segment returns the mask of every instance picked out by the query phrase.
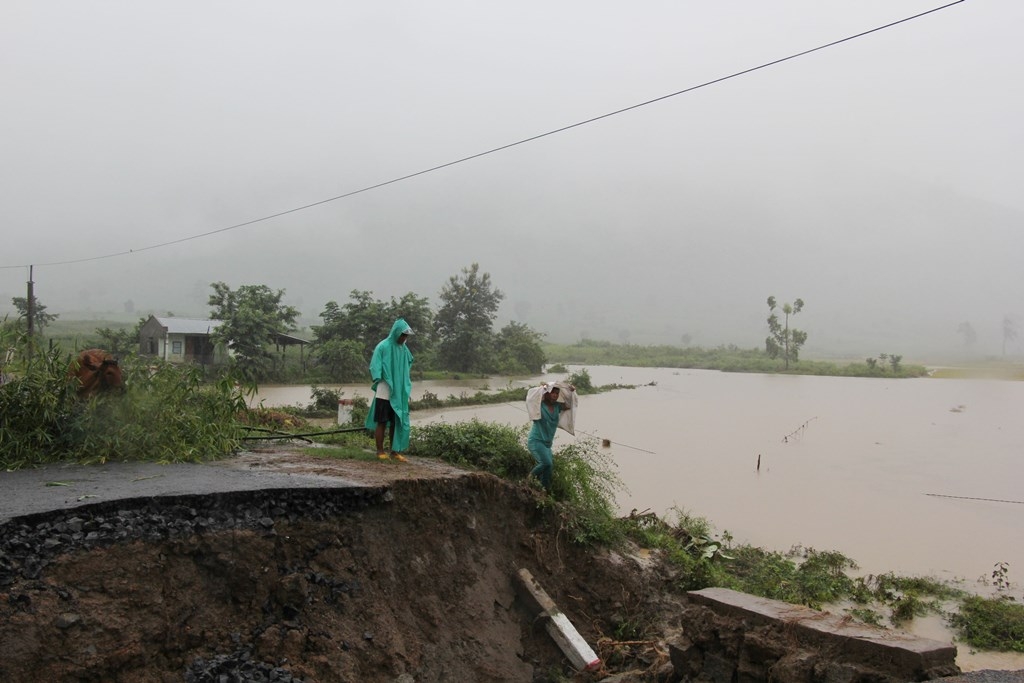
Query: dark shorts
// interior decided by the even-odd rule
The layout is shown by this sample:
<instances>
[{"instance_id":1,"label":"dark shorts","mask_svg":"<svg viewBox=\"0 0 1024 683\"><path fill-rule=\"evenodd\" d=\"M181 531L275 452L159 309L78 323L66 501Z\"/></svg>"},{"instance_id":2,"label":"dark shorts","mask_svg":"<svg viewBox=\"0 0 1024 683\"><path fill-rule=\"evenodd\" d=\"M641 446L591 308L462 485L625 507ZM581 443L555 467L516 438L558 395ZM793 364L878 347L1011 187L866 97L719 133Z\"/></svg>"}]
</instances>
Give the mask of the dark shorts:
<instances>
[{"instance_id":1,"label":"dark shorts","mask_svg":"<svg viewBox=\"0 0 1024 683\"><path fill-rule=\"evenodd\" d=\"M388 399L375 398L374 413L374 421L377 423L390 423L394 421L396 417L396 415Z\"/></svg>"}]
</instances>

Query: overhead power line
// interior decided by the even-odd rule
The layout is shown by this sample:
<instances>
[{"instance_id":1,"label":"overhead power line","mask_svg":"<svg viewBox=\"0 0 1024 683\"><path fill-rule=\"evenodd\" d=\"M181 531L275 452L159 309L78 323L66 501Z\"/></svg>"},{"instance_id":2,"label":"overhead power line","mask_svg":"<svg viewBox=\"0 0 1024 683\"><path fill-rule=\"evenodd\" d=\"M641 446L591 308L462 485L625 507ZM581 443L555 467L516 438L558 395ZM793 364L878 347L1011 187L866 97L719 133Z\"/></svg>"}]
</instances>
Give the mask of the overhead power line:
<instances>
[{"instance_id":1,"label":"overhead power line","mask_svg":"<svg viewBox=\"0 0 1024 683\"><path fill-rule=\"evenodd\" d=\"M947 4L840 39L717 78L664 95L513 142L428 168L311 203L221 228L152 245L96 256L34 264L41 266L67 265L111 258L165 247L238 229L323 205L404 181L554 135L647 106L703 88L758 71L863 37L940 11L961 3L966 0L956 0ZM27 268L28 264L0 266L0 269Z\"/></svg>"}]
</instances>

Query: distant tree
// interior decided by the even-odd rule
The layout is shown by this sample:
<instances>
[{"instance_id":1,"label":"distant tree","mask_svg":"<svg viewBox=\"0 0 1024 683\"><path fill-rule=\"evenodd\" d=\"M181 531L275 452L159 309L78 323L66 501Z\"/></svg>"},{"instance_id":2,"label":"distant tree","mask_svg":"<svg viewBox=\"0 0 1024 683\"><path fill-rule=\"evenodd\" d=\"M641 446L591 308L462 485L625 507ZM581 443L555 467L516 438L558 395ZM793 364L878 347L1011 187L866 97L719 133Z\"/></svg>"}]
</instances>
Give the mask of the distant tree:
<instances>
[{"instance_id":1,"label":"distant tree","mask_svg":"<svg viewBox=\"0 0 1024 683\"><path fill-rule=\"evenodd\" d=\"M340 382L352 381L362 378L367 374L367 364L361 343L354 340L330 339L314 345L314 354L319 361L327 379Z\"/></svg>"},{"instance_id":2,"label":"distant tree","mask_svg":"<svg viewBox=\"0 0 1024 683\"><path fill-rule=\"evenodd\" d=\"M1016 328L1015 322L1010 316L1004 316L1002 326L1003 338L1002 351L1002 355L1006 356L1006 348L1007 342L1013 343L1017 339L1018 335Z\"/></svg>"},{"instance_id":3,"label":"distant tree","mask_svg":"<svg viewBox=\"0 0 1024 683\"><path fill-rule=\"evenodd\" d=\"M546 359L541 344L543 335L535 331L525 324L513 321L499 331L495 340L495 353L497 364L496 370L511 374L520 373L541 374Z\"/></svg>"},{"instance_id":4,"label":"distant tree","mask_svg":"<svg viewBox=\"0 0 1024 683\"><path fill-rule=\"evenodd\" d=\"M481 273L476 262L468 268L463 268L461 276L452 276L440 292L441 305L435 317L435 328L438 338L438 350L440 361L445 368L460 372L485 371L492 365L493 342L492 325L504 294L492 286L489 273Z\"/></svg>"},{"instance_id":5,"label":"distant tree","mask_svg":"<svg viewBox=\"0 0 1024 683\"><path fill-rule=\"evenodd\" d=\"M428 300L410 292L397 299L393 297L387 302L375 299L370 291L354 290L350 293L350 300L342 306L335 301L328 302L319 316L325 321L323 325L313 326L314 340L313 353L330 366L340 368L337 362L338 354L343 348L331 342L351 342L357 344L362 361L358 375L338 379L356 379L365 374L369 359L376 344L388 334L395 320L402 316L415 331L409 346L417 358L417 367L426 367L424 354L428 355L433 343L433 316ZM333 358L329 363L324 354Z\"/></svg>"},{"instance_id":6,"label":"distant tree","mask_svg":"<svg viewBox=\"0 0 1024 683\"><path fill-rule=\"evenodd\" d=\"M375 345L389 329L393 321L389 322L385 303L375 299L369 291L351 290L349 302L340 307L336 301L329 301L319 315L325 322L320 326L313 326L314 342L314 350L330 341L354 341L361 345L361 353L368 360Z\"/></svg>"},{"instance_id":7,"label":"distant tree","mask_svg":"<svg viewBox=\"0 0 1024 683\"><path fill-rule=\"evenodd\" d=\"M393 297L388 307L389 321L386 328L382 329L376 341L384 338L389 333L394 320L400 317L404 318L412 329L414 333L407 343L416 358L416 365L420 369L433 367L433 357L436 340L434 330L434 313L427 297L422 297L409 292L396 301Z\"/></svg>"},{"instance_id":8,"label":"distant tree","mask_svg":"<svg viewBox=\"0 0 1024 683\"><path fill-rule=\"evenodd\" d=\"M95 331L99 338L99 346L116 356L121 356L138 351L141 329L148 318L141 318L133 328L119 329L115 330L110 328L97 328Z\"/></svg>"},{"instance_id":9,"label":"distant tree","mask_svg":"<svg viewBox=\"0 0 1024 683\"><path fill-rule=\"evenodd\" d=\"M963 338L964 346L969 349L973 347L977 339L976 333L973 327L970 323L965 321L959 324L957 330L957 334L960 334Z\"/></svg>"},{"instance_id":10,"label":"distant tree","mask_svg":"<svg viewBox=\"0 0 1024 683\"><path fill-rule=\"evenodd\" d=\"M38 298L34 298L33 327L37 333L41 332L46 326L58 318L60 314L49 314L45 312L47 307L40 302ZM28 312L28 297L14 297L10 300L19 313L16 323L19 329L25 329L27 326Z\"/></svg>"},{"instance_id":11,"label":"distant tree","mask_svg":"<svg viewBox=\"0 0 1024 683\"><path fill-rule=\"evenodd\" d=\"M210 283L214 293L209 296L208 304L211 308L211 317L223 322L215 330L212 336L215 343L225 343L233 352L232 362L247 380L257 381L269 378L273 368L273 355L268 348L277 334L286 334L294 330L298 309L280 303L285 290L274 291L265 285L244 285L233 291L223 282Z\"/></svg>"},{"instance_id":12,"label":"distant tree","mask_svg":"<svg viewBox=\"0 0 1024 683\"><path fill-rule=\"evenodd\" d=\"M781 309L784 315L784 321L780 322L775 310L777 305L775 296L768 296L767 303L771 314L767 320L769 327L769 335L766 339L766 352L772 358L783 357L786 369L788 369L790 360L798 361L799 350L807 339L807 333L796 329L790 329L789 324L790 315L795 315L801 311L804 305L802 299L797 299L791 304L787 303L783 304Z\"/></svg>"}]
</instances>

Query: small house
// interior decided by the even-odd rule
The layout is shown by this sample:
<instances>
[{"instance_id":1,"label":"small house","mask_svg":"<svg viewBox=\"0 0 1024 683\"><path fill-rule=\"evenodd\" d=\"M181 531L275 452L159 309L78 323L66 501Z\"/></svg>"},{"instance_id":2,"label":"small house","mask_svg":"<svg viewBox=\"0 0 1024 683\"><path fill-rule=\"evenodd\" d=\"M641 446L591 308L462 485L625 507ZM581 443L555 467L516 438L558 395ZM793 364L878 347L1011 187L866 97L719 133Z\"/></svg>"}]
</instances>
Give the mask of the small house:
<instances>
[{"instance_id":1,"label":"small house","mask_svg":"<svg viewBox=\"0 0 1024 683\"><path fill-rule=\"evenodd\" d=\"M166 361L182 363L186 362L204 365L218 364L226 361L227 353L223 346L215 344L211 335L222 322L217 320L151 316L140 329L140 355L160 358Z\"/></svg>"}]
</instances>

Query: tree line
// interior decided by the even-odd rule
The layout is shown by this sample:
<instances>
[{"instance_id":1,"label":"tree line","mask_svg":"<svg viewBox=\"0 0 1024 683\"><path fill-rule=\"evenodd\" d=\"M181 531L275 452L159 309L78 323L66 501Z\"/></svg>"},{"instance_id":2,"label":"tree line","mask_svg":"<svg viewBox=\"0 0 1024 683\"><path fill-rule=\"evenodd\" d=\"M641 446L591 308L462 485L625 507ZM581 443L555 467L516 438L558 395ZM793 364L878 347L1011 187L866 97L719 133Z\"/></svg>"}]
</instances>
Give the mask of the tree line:
<instances>
[{"instance_id":1,"label":"tree line","mask_svg":"<svg viewBox=\"0 0 1024 683\"><path fill-rule=\"evenodd\" d=\"M368 361L376 344L387 335L396 318L403 317L415 332L410 343L417 371L446 371L471 374L539 374L546 360L541 345L543 335L525 324L513 321L495 332L494 322L504 295L475 262L447 280L439 294L440 305L434 310L427 297L411 292L386 300L375 298L371 291L352 290L347 301L329 300L319 314L323 324L311 326L309 364L303 378L308 381L347 382L366 378ZM242 285L235 289L223 282L214 282L208 301L210 318L222 322L211 334L213 342L231 349L229 364L238 375L250 381L285 380L275 347L281 335L296 333L299 311L284 302L285 289L274 290L266 285ZM97 328L98 344L117 355L138 352L141 328L148 318L141 318L133 329ZM58 316L46 313L46 307L37 301L34 310L37 331L54 321ZM28 303L19 297L14 302L21 314L14 326L23 319Z\"/></svg>"},{"instance_id":2,"label":"tree line","mask_svg":"<svg viewBox=\"0 0 1024 683\"><path fill-rule=\"evenodd\" d=\"M374 298L371 292L352 289L347 302L328 301L320 315L324 324L313 326L313 352L325 379L340 381L364 377L366 370L366 363L377 343L387 335L395 319L403 317L415 332L409 342L418 369L472 373L539 374L546 360L541 345L543 335L523 323L512 321L495 333L494 322L504 294L494 286L488 273L481 271L476 262L445 282L438 296L441 305L434 311L426 297L410 292L386 301Z\"/></svg>"}]
</instances>

